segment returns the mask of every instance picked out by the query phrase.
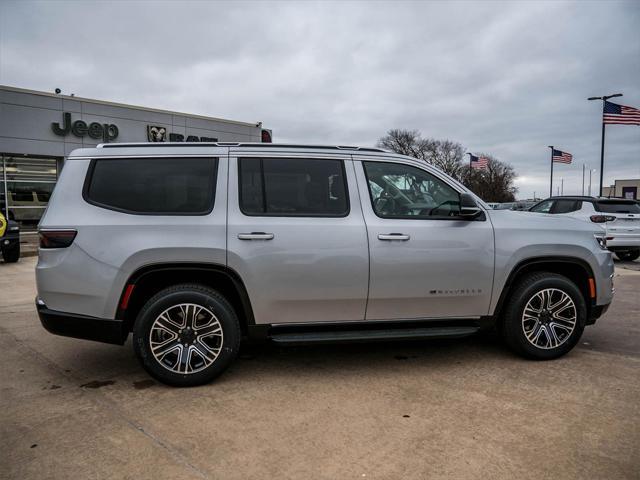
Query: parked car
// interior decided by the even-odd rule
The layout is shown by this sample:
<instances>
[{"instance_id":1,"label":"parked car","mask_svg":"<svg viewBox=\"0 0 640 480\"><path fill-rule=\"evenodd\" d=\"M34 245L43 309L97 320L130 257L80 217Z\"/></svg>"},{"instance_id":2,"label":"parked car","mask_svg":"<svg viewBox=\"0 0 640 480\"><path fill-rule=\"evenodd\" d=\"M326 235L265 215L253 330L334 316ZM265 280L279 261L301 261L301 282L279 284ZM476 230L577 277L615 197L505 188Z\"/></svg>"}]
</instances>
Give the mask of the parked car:
<instances>
[{"instance_id":1,"label":"parked car","mask_svg":"<svg viewBox=\"0 0 640 480\"><path fill-rule=\"evenodd\" d=\"M457 181L422 161L372 148L295 146L271 144L111 144L71 152L40 225L40 248L36 274L38 294L36 302L42 325L52 333L122 345L132 331L133 347L144 368L161 382L183 386L202 384L222 373L235 358L242 338L259 338L290 345L341 342L462 337L496 325L509 347L525 357L546 360L566 354L577 344L584 329L607 310L613 296L613 263L599 227L576 220L491 209Z\"/></svg>"},{"instance_id":2,"label":"parked car","mask_svg":"<svg viewBox=\"0 0 640 480\"><path fill-rule=\"evenodd\" d=\"M7 220L0 211L0 251L5 262L8 263L14 263L18 261L20 256L20 228L18 223L12 220Z\"/></svg>"},{"instance_id":3,"label":"parked car","mask_svg":"<svg viewBox=\"0 0 640 480\"><path fill-rule=\"evenodd\" d=\"M533 212L544 213L577 218L589 222L601 225L606 233L606 244L608 249L615 253L619 259L633 261L640 257L640 206L637 201L628 199L581 196L561 196L557 197L551 197L538 203L529 210Z\"/></svg>"}]
</instances>

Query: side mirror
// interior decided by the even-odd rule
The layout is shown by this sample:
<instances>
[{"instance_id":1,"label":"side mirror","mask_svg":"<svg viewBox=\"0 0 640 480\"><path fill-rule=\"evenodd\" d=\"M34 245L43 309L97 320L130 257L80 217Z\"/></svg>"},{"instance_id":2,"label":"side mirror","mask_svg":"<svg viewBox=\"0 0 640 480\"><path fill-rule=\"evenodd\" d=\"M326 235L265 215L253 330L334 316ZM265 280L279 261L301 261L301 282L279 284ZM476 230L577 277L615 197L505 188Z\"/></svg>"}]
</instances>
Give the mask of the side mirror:
<instances>
[{"instance_id":1,"label":"side mirror","mask_svg":"<svg viewBox=\"0 0 640 480\"><path fill-rule=\"evenodd\" d=\"M474 197L468 193L460 193L460 211L459 216L470 220L476 218L481 215L483 211L478 205Z\"/></svg>"}]
</instances>

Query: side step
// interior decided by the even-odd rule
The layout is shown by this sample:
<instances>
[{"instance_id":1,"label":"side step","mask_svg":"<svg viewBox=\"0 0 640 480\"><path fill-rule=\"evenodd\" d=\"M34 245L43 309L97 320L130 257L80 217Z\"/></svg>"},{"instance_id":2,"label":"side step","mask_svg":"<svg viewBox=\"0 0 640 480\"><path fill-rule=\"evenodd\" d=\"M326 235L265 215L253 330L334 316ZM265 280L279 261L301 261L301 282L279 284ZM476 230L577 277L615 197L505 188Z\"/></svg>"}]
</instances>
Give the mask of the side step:
<instances>
[{"instance_id":1,"label":"side step","mask_svg":"<svg viewBox=\"0 0 640 480\"><path fill-rule=\"evenodd\" d=\"M271 332L270 339L277 344L286 345L320 344L325 343L348 343L405 340L415 340L445 338L456 338L468 336L474 334L481 329L477 326L444 326L440 327L397 328L352 330L287 332L285 333Z\"/></svg>"}]
</instances>

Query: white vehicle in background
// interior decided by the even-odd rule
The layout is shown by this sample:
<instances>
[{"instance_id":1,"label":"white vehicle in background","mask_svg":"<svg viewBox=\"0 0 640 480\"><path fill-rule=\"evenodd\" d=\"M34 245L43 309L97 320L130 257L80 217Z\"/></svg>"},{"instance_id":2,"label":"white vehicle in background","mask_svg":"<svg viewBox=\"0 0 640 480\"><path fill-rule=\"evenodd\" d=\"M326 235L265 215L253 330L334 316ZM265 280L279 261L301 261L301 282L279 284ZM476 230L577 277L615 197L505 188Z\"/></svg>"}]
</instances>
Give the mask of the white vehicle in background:
<instances>
[{"instance_id":1,"label":"white vehicle in background","mask_svg":"<svg viewBox=\"0 0 640 480\"><path fill-rule=\"evenodd\" d=\"M559 196L546 199L531 207L529 211L533 212L563 215L581 219L590 222L599 224L604 228L607 248L616 254L619 259L633 261L640 257L640 204L635 200L629 199L582 196Z\"/></svg>"}]
</instances>

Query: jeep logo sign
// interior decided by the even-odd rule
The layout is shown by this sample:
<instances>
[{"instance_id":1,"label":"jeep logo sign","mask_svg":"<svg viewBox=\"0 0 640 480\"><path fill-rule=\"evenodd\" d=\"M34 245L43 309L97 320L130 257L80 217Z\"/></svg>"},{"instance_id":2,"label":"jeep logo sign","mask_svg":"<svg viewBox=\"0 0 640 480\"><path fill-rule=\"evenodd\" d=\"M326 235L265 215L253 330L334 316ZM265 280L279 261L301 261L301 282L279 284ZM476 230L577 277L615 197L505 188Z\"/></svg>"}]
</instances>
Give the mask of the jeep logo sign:
<instances>
[{"instance_id":1,"label":"jeep logo sign","mask_svg":"<svg viewBox=\"0 0 640 480\"><path fill-rule=\"evenodd\" d=\"M78 137L84 137L87 135L91 138L98 140L101 139L106 143L111 141L117 138L119 133L118 127L114 124L102 124L95 122L88 124L82 120L77 120L72 123L71 120L71 113L67 112L63 112L63 125L61 128L60 123L52 123L51 127L55 134L61 136L65 136L69 134L69 132Z\"/></svg>"}]
</instances>

